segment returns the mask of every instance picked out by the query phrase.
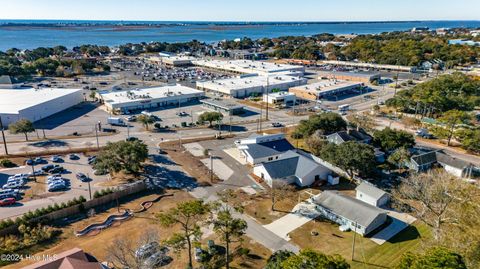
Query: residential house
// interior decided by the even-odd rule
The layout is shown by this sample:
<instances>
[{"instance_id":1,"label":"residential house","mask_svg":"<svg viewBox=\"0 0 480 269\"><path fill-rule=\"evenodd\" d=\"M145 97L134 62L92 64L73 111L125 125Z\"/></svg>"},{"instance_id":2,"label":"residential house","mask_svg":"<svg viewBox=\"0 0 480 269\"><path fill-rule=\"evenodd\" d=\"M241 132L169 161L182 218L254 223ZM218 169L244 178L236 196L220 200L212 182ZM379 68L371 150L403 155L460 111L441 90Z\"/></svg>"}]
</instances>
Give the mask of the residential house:
<instances>
[{"instance_id":1,"label":"residential house","mask_svg":"<svg viewBox=\"0 0 480 269\"><path fill-rule=\"evenodd\" d=\"M372 142L373 138L362 130L350 129L351 130L337 132L326 136L327 141L334 144L339 145L346 142L350 141L354 141L360 143L369 144ZM385 153L376 147L374 150L375 158L377 162L381 163L385 162Z\"/></svg>"},{"instance_id":2,"label":"residential house","mask_svg":"<svg viewBox=\"0 0 480 269\"><path fill-rule=\"evenodd\" d=\"M365 182L362 182L356 189L356 199L360 200L374 206L379 207L385 206L388 202L389 202L390 198L389 194L382 190L369 183Z\"/></svg>"},{"instance_id":3,"label":"residential house","mask_svg":"<svg viewBox=\"0 0 480 269\"><path fill-rule=\"evenodd\" d=\"M316 205L316 209L326 218L339 224L342 231L351 230L361 235L367 235L381 226L387 221L387 215L385 211L379 208L365 202L343 194L333 191L323 191L323 192L311 198L312 202Z\"/></svg>"},{"instance_id":4,"label":"residential house","mask_svg":"<svg viewBox=\"0 0 480 269\"><path fill-rule=\"evenodd\" d=\"M284 182L288 184L295 184L301 187L309 186L318 180L327 180L328 176L331 175L332 171L326 167L317 162L312 158L307 157L308 155L304 154L300 154L292 150L290 150L280 155L277 160L257 164L253 169L253 173L257 176L261 178L271 187L275 184L275 181Z\"/></svg>"},{"instance_id":5,"label":"residential house","mask_svg":"<svg viewBox=\"0 0 480 269\"><path fill-rule=\"evenodd\" d=\"M474 165L465 161L448 155L440 152L436 153L437 162L444 168L446 172L460 178L470 178L474 169Z\"/></svg>"},{"instance_id":6,"label":"residential house","mask_svg":"<svg viewBox=\"0 0 480 269\"><path fill-rule=\"evenodd\" d=\"M240 156L245 159L246 163L251 165L255 165L260 163L273 161L279 159L280 155L290 150L293 150L294 148L285 138L285 134L275 134L271 135L253 135L246 139L236 141L237 147L240 152Z\"/></svg>"},{"instance_id":7,"label":"residential house","mask_svg":"<svg viewBox=\"0 0 480 269\"><path fill-rule=\"evenodd\" d=\"M46 259L31 265L23 267L23 269L106 269L110 268L106 266L97 261L94 257L86 253L82 249L76 248L68 250L51 257L51 259Z\"/></svg>"},{"instance_id":8,"label":"residential house","mask_svg":"<svg viewBox=\"0 0 480 269\"><path fill-rule=\"evenodd\" d=\"M438 165L445 169L446 172L459 178L470 178L472 174L475 169L474 165L468 162L454 157L444 153L440 150L432 150L426 152L415 155L412 156L407 164L407 167L416 172L425 172L429 170L436 165Z\"/></svg>"}]
</instances>

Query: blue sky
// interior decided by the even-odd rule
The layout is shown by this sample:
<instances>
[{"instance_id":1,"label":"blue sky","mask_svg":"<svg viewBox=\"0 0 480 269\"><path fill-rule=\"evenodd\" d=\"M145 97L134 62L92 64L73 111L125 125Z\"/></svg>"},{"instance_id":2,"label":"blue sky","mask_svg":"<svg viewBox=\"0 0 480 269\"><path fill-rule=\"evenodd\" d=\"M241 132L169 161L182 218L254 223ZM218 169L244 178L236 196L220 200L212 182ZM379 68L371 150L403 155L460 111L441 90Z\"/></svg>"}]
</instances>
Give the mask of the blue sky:
<instances>
[{"instance_id":1,"label":"blue sky","mask_svg":"<svg viewBox=\"0 0 480 269\"><path fill-rule=\"evenodd\" d=\"M164 21L179 20L202 21L367 21L390 20L480 20L480 0L474 0L238 0L234 1L228 0L74 0L0 0L0 19L69 19L92 20L145 20Z\"/></svg>"}]
</instances>

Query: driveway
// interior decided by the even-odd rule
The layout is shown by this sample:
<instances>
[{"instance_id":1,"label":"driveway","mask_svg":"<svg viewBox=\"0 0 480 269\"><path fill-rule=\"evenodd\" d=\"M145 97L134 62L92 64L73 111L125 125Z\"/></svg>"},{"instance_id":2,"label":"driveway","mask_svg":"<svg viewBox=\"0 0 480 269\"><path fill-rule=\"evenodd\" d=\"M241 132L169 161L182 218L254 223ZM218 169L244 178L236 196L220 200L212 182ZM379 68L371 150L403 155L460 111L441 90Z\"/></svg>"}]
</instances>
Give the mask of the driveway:
<instances>
[{"instance_id":1,"label":"driveway","mask_svg":"<svg viewBox=\"0 0 480 269\"><path fill-rule=\"evenodd\" d=\"M388 211L387 214L391 217L392 221L389 225L370 238L374 242L379 245L383 244L406 228L417 219L407 214L393 211Z\"/></svg>"},{"instance_id":2,"label":"driveway","mask_svg":"<svg viewBox=\"0 0 480 269\"><path fill-rule=\"evenodd\" d=\"M289 233L302 226L308 222L314 219L320 215L316 210L309 208L313 206L303 202L298 204L293 208L292 212L273 222L267 225L262 226L264 227L278 236L288 241L290 240Z\"/></svg>"}]
</instances>

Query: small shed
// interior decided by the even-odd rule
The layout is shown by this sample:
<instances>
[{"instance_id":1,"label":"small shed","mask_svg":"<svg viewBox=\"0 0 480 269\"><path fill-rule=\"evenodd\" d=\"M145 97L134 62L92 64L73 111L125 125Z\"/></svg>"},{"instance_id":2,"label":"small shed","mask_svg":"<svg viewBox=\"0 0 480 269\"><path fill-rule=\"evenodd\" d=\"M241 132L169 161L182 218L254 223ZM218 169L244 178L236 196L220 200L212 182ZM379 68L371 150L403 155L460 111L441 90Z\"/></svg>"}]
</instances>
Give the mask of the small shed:
<instances>
[{"instance_id":1,"label":"small shed","mask_svg":"<svg viewBox=\"0 0 480 269\"><path fill-rule=\"evenodd\" d=\"M369 204L377 207L381 207L385 205L389 202L390 198L389 194L382 190L376 187L371 184L366 182L362 182L356 189L356 197L357 199Z\"/></svg>"}]
</instances>

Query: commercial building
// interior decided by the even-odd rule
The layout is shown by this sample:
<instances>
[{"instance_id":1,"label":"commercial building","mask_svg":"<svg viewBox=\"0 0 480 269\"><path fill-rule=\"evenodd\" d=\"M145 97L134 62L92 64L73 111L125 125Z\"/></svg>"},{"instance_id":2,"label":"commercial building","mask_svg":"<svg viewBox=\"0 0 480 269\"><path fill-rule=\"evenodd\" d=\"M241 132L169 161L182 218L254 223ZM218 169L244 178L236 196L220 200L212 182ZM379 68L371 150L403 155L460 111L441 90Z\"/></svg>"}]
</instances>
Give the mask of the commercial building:
<instances>
[{"instance_id":1,"label":"commercial building","mask_svg":"<svg viewBox=\"0 0 480 269\"><path fill-rule=\"evenodd\" d=\"M383 70L390 71L411 72L415 72L417 68L410 66L393 65L379 64L367 63L348 61L325 60L320 63L335 66L348 67L361 68L370 69Z\"/></svg>"},{"instance_id":2,"label":"commercial building","mask_svg":"<svg viewBox=\"0 0 480 269\"><path fill-rule=\"evenodd\" d=\"M120 114L134 112L132 111L156 108L168 106L179 105L183 103L195 102L205 97L204 92L177 84L175 85L169 85L165 86L135 89L120 91L108 91L100 93L100 97L104 104L107 111Z\"/></svg>"},{"instance_id":3,"label":"commercial building","mask_svg":"<svg viewBox=\"0 0 480 269\"><path fill-rule=\"evenodd\" d=\"M278 182L289 184L295 184L301 187L311 186L316 180L325 180L326 182L328 176L331 175L331 170L313 160L292 150L290 150L278 156L280 157L273 161L257 164L253 169L253 174L265 181L271 188Z\"/></svg>"},{"instance_id":4,"label":"commercial building","mask_svg":"<svg viewBox=\"0 0 480 269\"><path fill-rule=\"evenodd\" d=\"M244 98L256 94L270 93L274 89L285 91L292 87L307 84L307 79L299 77L285 75L271 76L272 77L252 75L253 76L239 77L226 79L206 81L197 81L196 84L197 89L207 91L215 92L235 98Z\"/></svg>"},{"instance_id":5,"label":"commercial building","mask_svg":"<svg viewBox=\"0 0 480 269\"><path fill-rule=\"evenodd\" d=\"M289 92L295 94L296 97L307 100L313 100L313 101L330 96L335 95L340 95L349 92L353 91L360 90L364 87L363 83L359 82L354 82L338 80L321 80L321 81L311 84L289 88Z\"/></svg>"},{"instance_id":6,"label":"commercial building","mask_svg":"<svg viewBox=\"0 0 480 269\"><path fill-rule=\"evenodd\" d=\"M181 66L188 66L192 65L192 60L194 59L193 57L185 56L166 56L162 57L152 57L148 58L149 61L155 63L160 64L164 64L168 66L180 67Z\"/></svg>"},{"instance_id":7,"label":"commercial building","mask_svg":"<svg viewBox=\"0 0 480 269\"><path fill-rule=\"evenodd\" d=\"M281 91L280 92L276 92L263 95L263 102L264 102L275 105L292 105L296 102L296 97L294 93L293 93Z\"/></svg>"},{"instance_id":8,"label":"commercial building","mask_svg":"<svg viewBox=\"0 0 480 269\"><path fill-rule=\"evenodd\" d=\"M242 114L246 111L244 111L244 106L237 103L231 100L219 99L205 99L200 101L203 105L203 106L207 108L221 113L227 115L237 115Z\"/></svg>"},{"instance_id":9,"label":"commercial building","mask_svg":"<svg viewBox=\"0 0 480 269\"><path fill-rule=\"evenodd\" d=\"M326 79L341 80L348 81L365 83L365 84L380 80L382 78L381 77L380 73L374 72L361 71L357 72L345 72L329 71L325 71L323 72L319 72L319 78L322 79Z\"/></svg>"},{"instance_id":10,"label":"commercial building","mask_svg":"<svg viewBox=\"0 0 480 269\"><path fill-rule=\"evenodd\" d=\"M34 122L48 117L54 114L62 111L80 103L85 100L85 91L81 89L51 88L42 88L38 89L34 88L8 88L6 89L0 89L0 116L4 125L6 126L21 119L26 119Z\"/></svg>"},{"instance_id":11,"label":"commercial building","mask_svg":"<svg viewBox=\"0 0 480 269\"><path fill-rule=\"evenodd\" d=\"M476 46L480 46L480 42L466 39L453 39L448 41L449 45L461 45Z\"/></svg>"},{"instance_id":12,"label":"commercial building","mask_svg":"<svg viewBox=\"0 0 480 269\"><path fill-rule=\"evenodd\" d=\"M303 74L305 71L305 67L303 66L284 64L280 64L269 62L260 61L242 60L237 60L227 61L208 59L201 59L192 61L193 65L224 71L241 74L257 74L261 76L271 76L280 73L290 72L294 72Z\"/></svg>"},{"instance_id":13,"label":"commercial building","mask_svg":"<svg viewBox=\"0 0 480 269\"><path fill-rule=\"evenodd\" d=\"M334 191L323 191L323 192L311 198L317 209L324 217L340 225L340 230L345 231L351 230L361 235L367 235L381 226L387 221L387 213L379 208L357 199Z\"/></svg>"}]
</instances>

